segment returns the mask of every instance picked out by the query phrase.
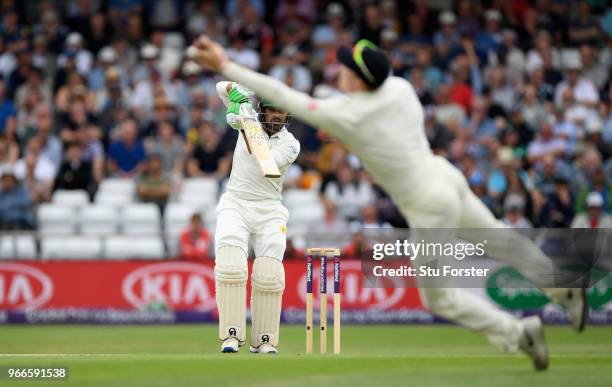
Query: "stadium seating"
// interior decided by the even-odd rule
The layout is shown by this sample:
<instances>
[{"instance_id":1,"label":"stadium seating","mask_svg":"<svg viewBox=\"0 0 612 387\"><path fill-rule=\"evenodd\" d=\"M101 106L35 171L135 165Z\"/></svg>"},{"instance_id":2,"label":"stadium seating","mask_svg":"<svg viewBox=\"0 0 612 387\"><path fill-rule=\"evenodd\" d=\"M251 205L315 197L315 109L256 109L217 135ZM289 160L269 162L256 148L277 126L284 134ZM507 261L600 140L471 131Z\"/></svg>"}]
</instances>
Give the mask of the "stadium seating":
<instances>
[{"instance_id":1,"label":"stadium seating","mask_svg":"<svg viewBox=\"0 0 612 387\"><path fill-rule=\"evenodd\" d=\"M4 238L0 247L0 258L8 259L12 255L25 258L40 257L48 259L67 258L67 259L108 257L112 259L143 258L157 259L167 256L175 256L178 252L179 233L188 226L191 216L197 212L201 213L206 228L213 236L215 231L218 184L213 178L187 178L176 196L176 200L168 203L162 216L157 205L150 203L139 203L135 201L135 185L133 180L110 178L102 181L94 203L90 203L86 191L56 191L52 202L40 205L37 214L39 235L25 235L8 241ZM324 209L315 190L289 189L284 194L284 203L290 213L288 237L299 238L309 233L324 217ZM41 241L40 256L36 252L36 237Z\"/></svg>"},{"instance_id":2,"label":"stadium seating","mask_svg":"<svg viewBox=\"0 0 612 387\"><path fill-rule=\"evenodd\" d=\"M51 234L64 234L71 235L76 232L77 216L77 210L73 207L60 204L50 203L40 205L37 212L38 226L38 230L42 235Z\"/></svg>"},{"instance_id":3,"label":"stadium seating","mask_svg":"<svg viewBox=\"0 0 612 387\"><path fill-rule=\"evenodd\" d=\"M79 207L84 206L89 204L90 200L89 194L83 190L58 190L53 193L52 199L52 203L60 205L75 207Z\"/></svg>"},{"instance_id":4,"label":"stadium seating","mask_svg":"<svg viewBox=\"0 0 612 387\"><path fill-rule=\"evenodd\" d=\"M214 234L214 233L216 226L216 221L217 217L216 210L216 203L212 206L211 206L204 208L201 212L201 213L203 217L205 227L212 233Z\"/></svg>"},{"instance_id":5,"label":"stadium seating","mask_svg":"<svg viewBox=\"0 0 612 387\"><path fill-rule=\"evenodd\" d=\"M100 204L119 206L123 206L130 203L133 203L135 199L135 183L133 180L129 179L110 178L102 181L95 196L95 203Z\"/></svg>"},{"instance_id":6,"label":"stadium seating","mask_svg":"<svg viewBox=\"0 0 612 387\"><path fill-rule=\"evenodd\" d=\"M286 207L290 209L301 207L307 207L314 204L315 205L320 203L318 193L314 190L292 189L287 189L283 194L283 200Z\"/></svg>"},{"instance_id":7,"label":"stadium seating","mask_svg":"<svg viewBox=\"0 0 612 387\"><path fill-rule=\"evenodd\" d=\"M42 238L41 243L41 257L44 259L93 259L100 258L102 254L102 243L100 238L92 236L47 236Z\"/></svg>"},{"instance_id":8,"label":"stadium seating","mask_svg":"<svg viewBox=\"0 0 612 387\"><path fill-rule=\"evenodd\" d=\"M135 203L124 208L122 212L121 221L122 232L125 234L138 235L147 234L151 235L159 233L161 224L160 219L161 216L159 208L154 204L148 203Z\"/></svg>"},{"instance_id":9,"label":"stadium seating","mask_svg":"<svg viewBox=\"0 0 612 387\"><path fill-rule=\"evenodd\" d=\"M23 235L4 235L0 236L0 259L21 259L23 258L28 259L36 256L36 243L34 235Z\"/></svg>"},{"instance_id":10,"label":"stadium seating","mask_svg":"<svg viewBox=\"0 0 612 387\"><path fill-rule=\"evenodd\" d=\"M164 229L167 234L178 235L182 229L184 229L189 223L190 217L195 213L199 211L199 208L190 204L178 203L169 203L165 209L164 218Z\"/></svg>"},{"instance_id":11,"label":"stadium seating","mask_svg":"<svg viewBox=\"0 0 612 387\"><path fill-rule=\"evenodd\" d=\"M121 235L104 238L104 257L110 259L161 259L165 256L164 246L162 240L159 236L132 236Z\"/></svg>"},{"instance_id":12,"label":"stadium seating","mask_svg":"<svg viewBox=\"0 0 612 387\"><path fill-rule=\"evenodd\" d=\"M218 182L212 178L190 178L184 180L182 189L178 196L178 202L195 206L211 206L217 203L218 187Z\"/></svg>"},{"instance_id":13,"label":"stadium seating","mask_svg":"<svg viewBox=\"0 0 612 387\"><path fill-rule=\"evenodd\" d=\"M118 233L119 213L117 207L99 204L85 207L82 208L80 212L80 232L84 235L113 235Z\"/></svg>"},{"instance_id":14,"label":"stadium seating","mask_svg":"<svg viewBox=\"0 0 612 387\"><path fill-rule=\"evenodd\" d=\"M292 230L291 234L296 235L308 233L309 228L318 222L322 221L324 217L324 208L318 197L318 193L314 190L291 189L286 191L283 196L285 205L289 211L290 215L288 227L288 230Z\"/></svg>"}]
</instances>

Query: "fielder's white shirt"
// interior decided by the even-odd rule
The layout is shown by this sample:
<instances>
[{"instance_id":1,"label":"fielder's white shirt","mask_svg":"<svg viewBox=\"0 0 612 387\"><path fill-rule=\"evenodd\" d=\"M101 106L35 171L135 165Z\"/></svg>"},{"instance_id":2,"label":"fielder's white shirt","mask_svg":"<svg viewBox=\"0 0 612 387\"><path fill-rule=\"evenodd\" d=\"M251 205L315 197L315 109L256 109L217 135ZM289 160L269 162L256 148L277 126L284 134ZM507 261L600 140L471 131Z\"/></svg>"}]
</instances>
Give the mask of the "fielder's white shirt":
<instances>
[{"instance_id":1,"label":"fielder's white shirt","mask_svg":"<svg viewBox=\"0 0 612 387\"><path fill-rule=\"evenodd\" d=\"M226 192L230 193L235 197L246 200L261 200L270 199L281 200L283 183L287 169L294 162L298 155L300 150L300 144L288 130L284 126L280 131L269 137L268 140L274 159L281 173L281 178L267 178L263 176L255 158L248 151L246 143L242 134L239 134L233 157L232 171L227 185Z\"/></svg>"},{"instance_id":2,"label":"fielder's white shirt","mask_svg":"<svg viewBox=\"0 0 612 387\"><path fill-rule=\"evenodd\" d=\"M390 77L374 92L355 92L327 99L315 99L306 94L292 89L283 83L272 78L247 69L234 63L229 63L224 70L223 75L253 90L257 95L294 114L306 123L322 129L341 140L349 150L357 155L371 175L394 199L400 208L409 208L413 199L418 197L419 188L427 185L432 177L429 168L425 168L434 158L425 134L423 109L411 84L403 78Z\"/></svg>"}]
</instances>

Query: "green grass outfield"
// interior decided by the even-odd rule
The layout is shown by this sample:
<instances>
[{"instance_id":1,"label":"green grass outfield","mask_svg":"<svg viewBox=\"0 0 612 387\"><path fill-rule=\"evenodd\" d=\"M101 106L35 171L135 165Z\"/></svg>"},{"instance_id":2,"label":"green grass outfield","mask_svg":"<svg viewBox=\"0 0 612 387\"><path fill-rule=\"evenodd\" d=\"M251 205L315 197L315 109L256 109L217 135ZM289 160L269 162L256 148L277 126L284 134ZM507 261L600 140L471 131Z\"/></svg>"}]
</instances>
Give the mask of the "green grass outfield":
<instances>
[{"instance_id":1,"label":"green grass outfield","mask_svg":"<svg viewBox=\"0 0 612 387\"><path fill-rule=\"evenodd\" d=\"M532 371L530 362L525 356L500 354L479 335L449 325L433 326L399 325L343 326L342 355L304 355L305 339L304 328L300 326L282 326L280 354L276 356L253 355L244 350L239 354L220 354L215 325L165 326L4 326L0 328L0 365L63 365L71 367L69 381L60 382L16 382L0 381L0 386L145 386L149 387L162 386L182 387L189 386L394 386L398 385L423 386L578 386L583 387L612 386L612 327L587 327L587 331L579 336L566 327L547 327L547 336L551 353L551 367L547 372L537 373ZM331 331L328 346L331 351Z\"/></svg>"}]
</instances>

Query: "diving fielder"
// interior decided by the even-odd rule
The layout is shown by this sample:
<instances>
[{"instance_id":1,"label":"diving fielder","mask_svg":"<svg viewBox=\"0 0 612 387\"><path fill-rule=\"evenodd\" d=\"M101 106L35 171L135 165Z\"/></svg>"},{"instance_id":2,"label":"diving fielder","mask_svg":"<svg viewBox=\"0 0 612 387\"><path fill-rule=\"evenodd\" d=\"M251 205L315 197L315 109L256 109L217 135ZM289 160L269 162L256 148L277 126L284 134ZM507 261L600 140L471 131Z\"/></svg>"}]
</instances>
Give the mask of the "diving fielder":
<instances>
[{"instance_id":1,"label":"diving fielder","mask_svg":"<svg viewBox=\"0 0 612 387\"><path fill-rule=\"evenodd\" d=\"M360 40L353 48L341 47L337 52L338 61L342 64L337 85L344 95L327 99L316 99L292 89L279 81L229 61L222 46L203 35L187 53L202 66L248 87L258 95L313 126L320 128L343 142L350 151L358 156L369 173L390 195L413 228L465 228L484 229L504 227L470 189L462 173L445 159L433 154L425 134L423 109L411 84L403 78L390 76L390 66L385 53L367 40ZM419 280L421 298L428 309L439 316L485 335L491 343L504 350L515 353L519 348L531 357L536 369L546 369L548 365L548 351L545 343L542 323L538 316L519 320L466 291L454 288L429 288ZM485 249L487 255L511 264L532 280L534 273L551 273L552 263L533 243L526 240L511 251L505 246L499 246L489 243ZM547 295L566 307L576 330L583 330L587 312L584 289L544 289Z\"/></svg>"},{"instance_id":2,"label":"diving fielder","mask_svg":"<svg viewBox=\"0 0 612 387\"><path fill-rule=\"evenodd\" d=\"M282 298L285 282L285 275L282 262L286 243L286 223L288 219L288 211L281 203L283 178L287 169L299 155L300 144L286 128L287 114L260 100L261 124L267 134L273 158L282 174L281 178L267 178L262 175L256 161L249 152L243 136L239 136L234 151L232 169L225 193L221 196L217 209L217 223L215 235L215 262L216 296L219 315L219 337L222 342L221 352L237 352L246 341L246 287L248 271L247 256L250 241L255 254L251 277L251 303L252 325L250 343L250 351L256 353L276 353L279 339L279 326ZM226 120L233 129L240 129L240 105L247 104L250 111L256 114L251 105L250 92L240 85L227 82L218 82L217 91L227 108Z\"/></svg>"}]
</instances>

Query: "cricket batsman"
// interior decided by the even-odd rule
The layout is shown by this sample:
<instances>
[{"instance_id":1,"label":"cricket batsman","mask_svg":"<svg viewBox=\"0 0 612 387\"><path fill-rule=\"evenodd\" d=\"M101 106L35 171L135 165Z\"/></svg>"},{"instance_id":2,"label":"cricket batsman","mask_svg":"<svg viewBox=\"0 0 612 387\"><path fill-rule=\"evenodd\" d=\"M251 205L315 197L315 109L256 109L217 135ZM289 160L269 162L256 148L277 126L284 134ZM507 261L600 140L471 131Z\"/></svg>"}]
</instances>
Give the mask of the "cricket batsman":
<instances>
[{"instance_id":1,"label":"cricket batsman","mask_svg":"<svg viewBox=\"0 0 612 387\"><path fill-rule=\"evenodd\" d=\"M359 157L370 174L390 195L413 228L440 228L489 229L503 226L470 189L462 173L445 159L433 154L425 134L423 109L411 84L403 78L391 76L389 62L384 52L367 40L361 40L352 48L342 47L337 50L337 59L342 64L338 84L344 95L327 99L315 99L272 78L250 70L228 60L223 47L205 36L201 36L187 53L202 66L250 88L258 95L313 126L320 128L343 142L348 149ZM439 316L485 335L490 342L506 351L515 352L520 349L532 358L534 367L539 370L548 368L548 354L541 320L536 316L520 320L462 289L426 287L419 281L421 298L428 309ZM549 273L553 263L535 245L526 239L509 252L508 246L487 245L485 249L487 255L514 265L530 279L534 279L533 273ZM543 289L549 297L563 305L568 310L575 330L582 331L587 314L584 288L558 289Z\"/></svg>"},{"instance_id":2,"label":"cricket batsman","mask_svg":"<svg viewBox=\"0 0 612 387\"><path fill-rule=\"evenodd\" d=\"M282 296L285 284L285 275L282 261L286 244L286 226L289 211L281 204L283 178L287 169L297 158L301 145L287 129L288 114L265 101L259 100L260 120L267 137L273 158L281 173L281 178L267 178L262 175L253 156L249 152L244 138L239 136L234 150L232 170L225 193L221 196L217 209L217 223L215 237L215 263L216 297L219 315L219 337L222 342L221 352L234 353L246 342L246 286L248 273L247 260L250 240L255 256L251 277L251 304L252 322L250 349L253 353L277 353ZM226 117L228 124L237 131L241 129L241 111L247 111L256 116L250 97L251 92L239 84L228 82L218 82L217 92L227 108ZM249 109L240 109L245 104Z\"/></svg>"}]
</instances>

